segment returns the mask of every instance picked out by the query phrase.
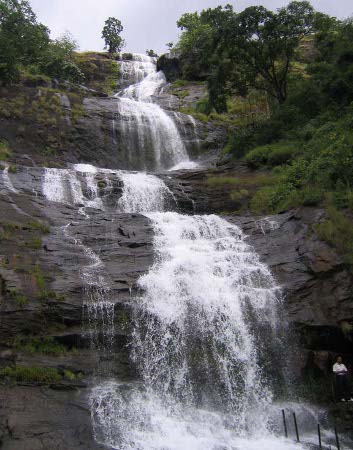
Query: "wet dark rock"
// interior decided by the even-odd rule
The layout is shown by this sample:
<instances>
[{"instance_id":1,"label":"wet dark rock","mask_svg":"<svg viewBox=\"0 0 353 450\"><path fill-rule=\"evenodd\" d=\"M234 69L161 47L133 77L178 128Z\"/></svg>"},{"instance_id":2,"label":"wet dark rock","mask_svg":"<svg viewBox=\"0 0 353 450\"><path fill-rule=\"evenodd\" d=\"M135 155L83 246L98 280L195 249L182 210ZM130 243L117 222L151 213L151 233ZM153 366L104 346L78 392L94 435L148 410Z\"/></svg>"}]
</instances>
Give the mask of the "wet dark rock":
<instances>
[{"instance_id":1,"label":"wet dark rock","mask_svg":"<svg viewBox=\"0 0 353 450\"><path fill-rule=\"evenodd\" d=\"M103 448L95 443L92 434L91 420L87 393L80 389L72 391L56 390L45 387L23 386L0 386L0 447L6 450L65 450L69 449L96 450Z\"/></svg>"},{"instance_id":2,"label":"wet dark rock","mask_svg":"<svg viewBox=\"0 0 353 450\"><path fill-rule=\"evenodd\" d=\"M182 69L180 61L178 57L174 56L169 53L162 55L158 58L157 65L157 71L162 70L164 73L168 81L173 81L182 77Z\"/></svg>"}]
</instances>

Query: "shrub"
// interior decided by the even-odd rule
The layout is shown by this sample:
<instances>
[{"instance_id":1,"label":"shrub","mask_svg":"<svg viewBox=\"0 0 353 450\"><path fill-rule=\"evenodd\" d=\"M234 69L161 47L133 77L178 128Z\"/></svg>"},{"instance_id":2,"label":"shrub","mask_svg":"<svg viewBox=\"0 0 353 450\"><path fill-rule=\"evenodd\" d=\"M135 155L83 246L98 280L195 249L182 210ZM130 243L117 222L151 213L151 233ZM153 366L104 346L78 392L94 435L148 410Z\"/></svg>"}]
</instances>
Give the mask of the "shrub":
<instances>
[{"instance_id":1,"label":"shrub","mask_svg":"<svg viewBox=\"0 0 353 450\"><path fill-rule=\"evenodd\" d=\"M6 381L15 382L26 382L47 383L58 382L62 380L61 376L57 370L53 368L31 367L8 367L0 370L0 378Z\"/></svg>"},{"instance_id":2,"label":"shrub","mask_svg":"<svg viewBox=\"0 0 353 450\"><path fill-rule=\"evenodd\" d=\"M223 186L221 185L237 185L241 182L239 178L233 177L211 177L207 178L207 184L214 186L217 185Z\"/></svg>"},{"instance_id":3,"label":"shrub","mask_svg":"<svg viewBox=\"0 0 353 450\"><path fill-rule=\"evenodd\" d=\"M18 336L13 340L13 345L18 351L22 351L28 353L34 353L47 354L53 356L60 356L68 353L67 347L61 344L59 344L51 337L42 337L44 338L36 337L26 337Z\"/></svg>"},{"instance_id":4,"label":"shrub","mask_svg":"<svg viewBox=\"0 0 353 450\"><path fill-rule=\"evenodd\" d=\"M4 161L8 159L12 154L12 153L7 142L6 141L0 140L0 161Z\"/></svg>"},{"instance_id":5,"label":"shrub","mask_svg":"<svg viewBox=\"0 0 353 450\"><path fill-rule=\"evenodd\" d=\"M64 378L70 381L74 381L76 379L76 375L72 372L69 370L65 370L64 373Z\"/></svg>"},{"instance_id":6,"label":"shrub","mask_svg":"<svg viewBox=\"0 0 353 450\"><path fill-rule=\"evenodd\" d=\"M283 142L278 142L280 143L273 144L269 146L271 150L268 159L268 164L271 166L276 166L280 165L285 164L291 159L298 153L297 147L296 147L295 143Z\"/></svg>"},{"instance_id":7,"label":"shrub","mask_svg":"<svg viewBox=\"0 0 353 450\"><path fill-rule=\"evenodd\" d=\"M131 53L123 53L121 56L122 60L127 60L125 61L133 60L133 54Z\"/></svg>"},{"instance_id":8,"label":"shrub","mask_svg":"<svg viewBox=\"0 0 353 450\"><path fill-rule=\"evenodd\" d=\"M267 164L271 150L270 146L261 146L255 148L245 155L244 160L247 166L252 169L256 169Z\"/></svg>"},{"instance_id":9,"label":"shrub","mask_svg":"<svg viewBox=\"0 0 353 450\"><path fill-rule=\"evenodd\" d=\"M42 233L44 234L48 234L50 231L50 230L49 226L45 225L40 222L36 221L33 220L28 223L28 226L32 229L38 230Z\"/></svg>"},{"instance_id":10,"label":"shrub","mask_svg":"<svg viewBox=\"0 0 353 450\"><path fill-rule=\"evenodd\" d=\"M18 169L16 165L11 165L9 168L9 173L17 173Z\"/></svg>"},{"instance_id":11,"label":"shrub","mask_svg":"<svg viewBox=\"0 0 353 450\"><path fill-rule=\"evenodd\" d=\"M272 212L270 204L271 204L271 195L273 191L272 187L267 186L260 189L256 192L252 199L250 203L250 207L251 211L257 214L267 213Z\"/></svg>"},{"instance_id":12,"label":"shrub","mask_svg":"<svg viewBox=\"0 0 353 450\"><path fill-rule=\"evenodd\" d=\"M27 304L28 300L21 292L16 289L9 289L8 291L8 295L11 300L14 301L17 306L21 308L25 306Z\"/></svg>"},{"instance_id":13,"label":"shrub","mask_svg":"<svg viewBox=\"0 0 353 450\"><path fill-rule=\"evenodd\" d=\"M25 246L32 249L37 250L41 249L42 247L42 243L40 238L35 238L33 239L25 242Z\"/></svg>"}]
</instances>

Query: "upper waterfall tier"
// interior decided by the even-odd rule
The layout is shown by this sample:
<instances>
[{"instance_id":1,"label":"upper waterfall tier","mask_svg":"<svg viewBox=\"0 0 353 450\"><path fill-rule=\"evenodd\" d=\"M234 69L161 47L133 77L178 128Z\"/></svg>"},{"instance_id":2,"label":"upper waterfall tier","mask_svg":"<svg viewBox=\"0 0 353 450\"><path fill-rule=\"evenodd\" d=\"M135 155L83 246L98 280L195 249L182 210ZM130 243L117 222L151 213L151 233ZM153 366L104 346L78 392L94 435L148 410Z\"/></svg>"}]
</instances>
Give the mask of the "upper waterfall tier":
<instances>
[{"instance_id":1,"label":"upper waterfall tier","mask_svg":"<svg viewBox=\"0 0 353 450\"><path fill-rule=\"evenodd\" d=\"M119 102L118 107L119 112L114 120L114 126L113 135L119 151L121 148L125 149L125 159L132 168L138 166L144 170L157 170L170 169L175 166L182 167L183 163L190 163L187 151L173 116L169 114L153 102L155 96L166 82L164 74L156 71L156 64L154 59L144 55L135 55L132 61L120 61L120 71L123 82L130 82L130 85L116 94Z\"/></svg>"},{"instance_id":2,"label":"upper waterfall tier","mask_svg":"<svg viewBox=\"0 0 353 450\"><path fill-rule=\"evenodd\" d=\"M144 78L155 73L156 71L156 65L155 61L151 58L145 55L139 54L133 54L133 60L125 61L120 61L120 75L119 86L122 88L141 82Z\"/></svg>"}]
</instances>

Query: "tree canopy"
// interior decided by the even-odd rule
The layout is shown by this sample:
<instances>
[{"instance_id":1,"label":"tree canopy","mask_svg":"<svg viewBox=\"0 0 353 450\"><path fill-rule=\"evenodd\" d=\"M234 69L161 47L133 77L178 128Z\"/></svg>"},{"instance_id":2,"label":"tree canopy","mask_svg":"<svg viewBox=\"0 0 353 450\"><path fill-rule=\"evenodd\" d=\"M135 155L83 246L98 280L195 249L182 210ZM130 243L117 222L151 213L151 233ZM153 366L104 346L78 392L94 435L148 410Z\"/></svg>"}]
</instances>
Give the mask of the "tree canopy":
<instances>
[{"instance_id":1,"label":"tree canopy","mask_svg":"<svg viewBox=\"0 0 353 450\"><path fill-rule=\"evenodd\" d=\"M231 5L204 10L200 13L188 13L183 15L177 23L179 28L183 31L177 47L184 59L196 70L207 68L210 104L219 112L226 111L226 98L229 93L236 90L243 95L250 86L265 91L280 103L284 102L287 96L287 82L289 70L296 50L301 40L306 36L319 29L326 17L320 13L316 13L308 1L292 1L288 6L278 9L275 13L261 6L252 6L239 13L235 13Z\"/></svg>"},{"instance_id":2,"label":"tree canopy","mask_svg":"<svg viewBox=\"0 0 353 450\"><path fill-rule=\"evenodd\" d=\"M0 0L0 78L5 85L19 79L19 65L24 64L32 64L38 62L49 43L49 30L43 24L39 23L27 0Z\"/></svg>"},{"instance_id":3,"label":"tree canopy","mask_svg":"<svg viewBox=\"0 0 353 450\"><path fill-rule=\"evenodd\" d=\"M110 54L120 52L125 45L126 45L124 39L120 35L123 30L123 27L121 21L113 17L109 17L105 22L105 25L102 32L102 37L105 41L105 49L107 49Z\"/></svg>"}]
</instances>

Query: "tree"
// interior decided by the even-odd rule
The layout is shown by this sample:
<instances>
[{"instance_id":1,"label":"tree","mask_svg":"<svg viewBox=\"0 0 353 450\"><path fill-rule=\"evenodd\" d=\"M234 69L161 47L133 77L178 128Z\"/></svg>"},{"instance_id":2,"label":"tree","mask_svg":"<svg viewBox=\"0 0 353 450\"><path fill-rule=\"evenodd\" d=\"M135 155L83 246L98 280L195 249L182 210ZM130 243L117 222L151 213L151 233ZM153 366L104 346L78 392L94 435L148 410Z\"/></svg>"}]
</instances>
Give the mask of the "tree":
<instances>
[{"instance_id":1,"label":"tree","mask_svg":"<svg viewBox=\"0 0 353 450\"><path fill-rule=\"evenodd\" d=\"M250 86L263 90L273 97L281 104L287 99L287 78L291 63L300 42L304 37L315 30L315 21L316 15L310 3L305 1L293 1L286 7L280 9L275 13L261 6L255 6L247 8L242 12L236 15L230 20L219 47L222 51L222 54L231 59L230 81L244 89Z\"/></svg>"},{"instance_id":2,"label":"tree","mask_svg":"<svg viewBox=\"0 0 353 450\"><path fill-rule=\"evenodd\" d=\"M166 44L166 47L170 50L174 47L174 43L172 42L170 42Z\"/></svg>"},{"instance_id":3,"label":"tree","mask_svg":"<svg viewBox=\"0 0 353 450\"><path fill-rule=\"evenodd\" d=\"M20 75L19 66L24 65L34 64L38 62L41 56L46 50L49 44L49 30L43 25L37 22L37 19L28 2L24 0L0 0L0 79L3 84L9 84L18 81Z\"/></svg>"},{"instance_id":4,"label":"tree","mask_svg":"<svg viewBox=\"0 0 353 450\"><path fill-rule=\"evenodd\" d=\"M226 97L234 91L244 95L250 87L265 91L282 105L287 97L287 83L289 70L300 41L306 36L315 31L325 16L315 12L308 1L292 1L289 5L272 12L261 6L252 6L237 14L230 5L205 10L200 13L184 14L177 23L183 31L178 46L182 56L193 67L207 66L210 110L214 107L218 113L226 110Z\"/></svg>"},{"instance_id":5,"label":"tree","mask_svg":"<svg viewBox=\"0 0 353 450\"><path fill-rule=\"evenodd\" d=\"M80 83L84 81L84 75L83 73L76 64L75 59L75 54L79 49L77 42L69 32L66 32L57 39L50 42L46 52L43 55L39 64L39 68L41 72L51 77Z\"/></svg>"},{"instance_id":6,"label":"tree","mask_svg":"<svg viewBox=\"0 0 353 450\"><path fill-rule=\"evenodd\" d=\"M219 37L227 26L227 23L234 13L231 6L228 5L224 8L220 6L214 9L208 9L204 10L200 13L187 13L181 16L177 23L178 27L181 28L182 32L180 39L175 49L180 55L182 65L183 77L192 79L201 77L202 78L209 76L213 68L222 62L218 56L216 49Z\"/></svg>"},{"instance_id":7,"label":"tree","mask_svg":"<svg viewBox=\"0 0 353 450\"><path fill-rule=\"evenodd\" d=\"M149 49L151 50L146 50L146 54L151 57L158 57L158 55L153 51L155 50Z\"/></svg>"},{"instance_id":8,"label":"tree","mask_svg":"<svg viewBox=\"0 0 353 450\"><path fill-rule=\"evenodd\" d=\"M120 20L110 17L105 21L105 25L102 32L102 37L105 41L105 49L108 49L108 52L111 54L120 52L126 44L120 35L123 30L123 27Z\"/></svg>"}]
</instances>

